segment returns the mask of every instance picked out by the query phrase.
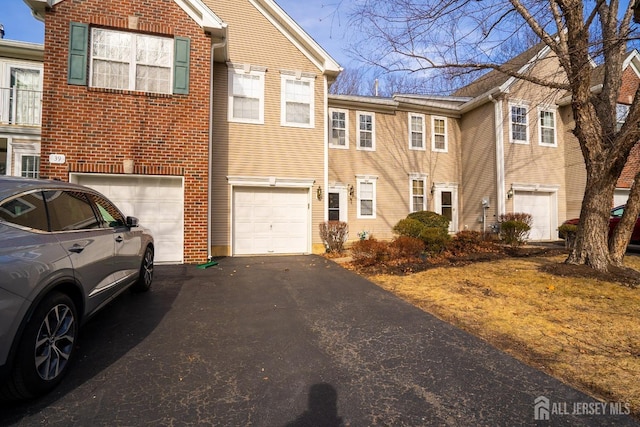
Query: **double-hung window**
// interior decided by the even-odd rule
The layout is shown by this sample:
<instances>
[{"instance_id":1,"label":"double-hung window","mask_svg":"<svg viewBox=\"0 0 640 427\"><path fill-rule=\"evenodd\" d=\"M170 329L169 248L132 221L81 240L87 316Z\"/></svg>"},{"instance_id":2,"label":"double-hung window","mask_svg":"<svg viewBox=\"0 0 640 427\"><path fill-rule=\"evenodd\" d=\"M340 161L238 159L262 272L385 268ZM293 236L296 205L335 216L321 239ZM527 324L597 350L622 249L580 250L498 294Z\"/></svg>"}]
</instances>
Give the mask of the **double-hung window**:
<instances>
[{"instance_id":1,"label":"double-hung window","mask_svg":"<svg viewBox=\"0 0 640 427\"><path fill-rule=\"evenodd\" d=\"M425 116L420 114L415 114L409 113L409 148L415 150L425 150Z\"/></svg>"},{"instance_id":2,"label":"double-hung window","mask_svg":"<svg viewBox=\"0 0 640 427\"><path fill-rule=\"evenodd\" d=\"M510 105L510 122L511 126L510 133L510 141L513 143L528 144L528 130L527 107L523 105Z\"/></svg>"},{"instance_id":3,"label":"double-hung window","mask_svg":"<svg viewBox=\"0 0 640 427\"><path fill-rule=\"evenodd\" d=\"M410 179L410 212L414 212L426 210L426 183L427 177L423 174L411 174Z\"/></svg>"},{"instance_id":4,"label":"double-hung window","mask_svg":"<svg viewBox=\"0 0 640 427\"><path fill-rule=\"evenodd\" d=\"M91 57L91 75L90 85L94 87L157 93L172 93L173 83L172 78L174 46L174 39L130 32L117 31L98 28L92 28Z\"/></svg>"},{"instance_id":5,"label":"double-hung window","mask_svg":"<svg viewBox=\"0 0 640 427\"><path fill-rule=\"evenodd\" d=\"M554 110L540 109L539 112L539 144L543 146L548 146L553 147L557 146L556 135L556 123L555 119L556 115Z\"/></svg>"},{"instance_id":6,"label":"double-hung window","mask_svg":"<svg viewBox=\"0 0 640 427\"><path fill-rule=\"evenodd\" d=\"M432 150L436 152L448 152L447 126L447 121L445 117L438 117L434 116L432 119Z\"/></svg>"},{"instance_id":7,"label":"double-hung window","mask_svg":"<svg viewBox=\"0 0 640 427\"><path fill-rule=\"evenodd\" d=\"M284 73L281 76L281 95L282 99L281 114L281 124L284 126L305 127L310 128L314 127L314 78L310 77L291 75Z\"/></svg>"},{"instance_id":8,"label":"double-hung window","mask_svg":"<svg viewBox=\"0 0 640 427\"><path fill-rule=\"evenodd\" d=\"M376 219L376 184L377 178L375 177L363 176L365 177L357 177L357 198L358 196L357 215L358 218L363 218Z\"/></svg>"},{"instance_id":9,"label":"double-hung window","mask_svg":"<svg viewBox=\"0 0 640 427\"><path fill-rule=\"evenodd\" d=\"M260 124L264 124L264 81L265 69L256 67L245 66L237 67L229 64L229 103L228 120L232 122L238 122Z\"/></svg>"},{"instance_id":10,"label":"double-hung window","mask_svg":"<svg viewBox=\"0 0 640 427\"><path fill-rule=\"evenodd\" d=\"M616 104L616 120L617 124L616 129L619 131L624 123L625 123L629 112L630 106L625 104L618 104L620 103Z\"/></svg>"},{"instance_id":11,"label":"double-hung window","mask_svg":"<svg viewBox=\"0 0 640 427\"><path fill-rule=\"evenodd\" d=\"M329 110L330 120L330 139L329 143L332 148L342 148L349 149L348 138L348 110L331 109Z\"/></svg>"},{"instance_id":12,"label":"double-hung window","mask_svg":"<svg viewBox=\"0 0 640 427\"><path fill-rule=\"evenodd\" d=\"M357 139L358 143L357 148L360 150L364 150L375 151L375 117L374 113L361 112L357 112Z\"/></svg>"}]
</instances>

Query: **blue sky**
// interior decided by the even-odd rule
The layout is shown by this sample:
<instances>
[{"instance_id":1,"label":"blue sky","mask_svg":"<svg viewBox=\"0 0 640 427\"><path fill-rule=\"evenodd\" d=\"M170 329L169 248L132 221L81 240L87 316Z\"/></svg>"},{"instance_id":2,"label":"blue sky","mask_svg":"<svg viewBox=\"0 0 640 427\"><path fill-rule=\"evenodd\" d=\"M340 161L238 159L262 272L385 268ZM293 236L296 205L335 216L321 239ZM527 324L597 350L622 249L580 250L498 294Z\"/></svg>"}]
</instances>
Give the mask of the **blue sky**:
<instances>
[{"instance_id":1,"label":"blue sky","mask_svg":"<svg viewBox=\"0 0 640 427\"><path fill-rule=\"evenodd\" d=\"M347 12L345 4L349 1L342 1L339 10L337 6L339 0L276 0L279 5L336 60L344 67L350 61L342 47L346 42L344 37L347 26ZM38 43L44 43L44 24L32 17L29 7L21 0L2 0L0 11L0 24L4 25L5 39Z\"/></svg>"}]
</instances>

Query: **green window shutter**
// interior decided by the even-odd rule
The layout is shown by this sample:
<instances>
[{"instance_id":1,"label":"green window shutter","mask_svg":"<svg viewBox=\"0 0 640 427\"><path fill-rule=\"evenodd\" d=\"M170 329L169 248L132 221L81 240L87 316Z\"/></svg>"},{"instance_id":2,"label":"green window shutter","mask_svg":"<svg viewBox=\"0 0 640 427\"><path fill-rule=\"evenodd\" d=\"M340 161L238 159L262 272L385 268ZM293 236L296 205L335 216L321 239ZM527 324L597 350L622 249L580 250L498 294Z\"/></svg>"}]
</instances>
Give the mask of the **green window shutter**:
<instances>
[{"instance_id":1,"label":"green window shutter","mask_svg":"<svg viewBox=\"0 0 640 427\"><path fill-rule=\"evenodd\" d=\"M71 22L70 25L69 50L68 71L68 84L75 85L87 85L87 64L88 42L88 24Z\"/></svg>"},{"instance_id":2,"label":"green window shutter","mask_svg":"<svg viewBox=\"0 0 640 427\"><path fill-rule=\"evenodd\" d=\"M189 81L190 59L190 38L175 37L174 46L174 73L173 94L189 94Z\"/></svg>"}]
</instances>

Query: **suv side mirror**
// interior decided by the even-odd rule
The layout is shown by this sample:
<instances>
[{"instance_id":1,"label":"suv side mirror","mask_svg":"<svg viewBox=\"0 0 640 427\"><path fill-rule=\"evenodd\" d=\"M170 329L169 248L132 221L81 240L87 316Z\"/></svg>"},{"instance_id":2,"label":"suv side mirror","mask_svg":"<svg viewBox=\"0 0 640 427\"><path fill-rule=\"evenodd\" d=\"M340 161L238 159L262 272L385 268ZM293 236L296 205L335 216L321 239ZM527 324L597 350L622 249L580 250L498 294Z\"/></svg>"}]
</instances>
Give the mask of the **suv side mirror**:
<instances>
[{"instance_id":1,"label":"suv side mirror","mask_svg":"<svg viewBox=\"0 0 640 427\"><path fill-rule=\"evenodd\" d=\"M136 227L139 225L139 221L137 217L129 216L127 216L126 219L126 224L128 228Z\"/></svg>"}]
</instances>

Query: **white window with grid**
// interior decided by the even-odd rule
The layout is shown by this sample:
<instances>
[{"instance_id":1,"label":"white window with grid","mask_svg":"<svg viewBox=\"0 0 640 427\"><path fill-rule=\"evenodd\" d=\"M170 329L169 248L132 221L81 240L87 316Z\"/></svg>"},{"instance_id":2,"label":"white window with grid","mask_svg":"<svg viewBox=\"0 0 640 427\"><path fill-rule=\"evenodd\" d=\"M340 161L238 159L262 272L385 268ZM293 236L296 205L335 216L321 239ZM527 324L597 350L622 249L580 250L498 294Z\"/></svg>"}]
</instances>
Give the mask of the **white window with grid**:
<instances>
[{"instance_id":1,"label":"white window with grid","mask_svg":"<svg viewBox=\"0 0 640 427\"><path fill-rule=\"evenodd\" d=\"M419 174L411 174L410 179L410 212L422 211L427 209L427 199L426 195L427 175L425 174Z\"/></svg>"},{"instance_id":2,"label":"white window with grid","mask_svg":"<svg viewBox=\"0 0 640 427\"><path fill-rule=\"evenodd\" d=\"M306 77L300 77L285 74L281 75L282 93L281 122L282 126L289 126L310 128L314 127L314 78Z\"/></svg>"},{"instance_id":3,"label":"white window with grid","mask_svg":"<svg viewBox=\"0 0 640 427\"><path fill-rule=\"evenodd\" d=\"M539 144L542 146L557 147L556 126L556 117L555 110L547 109L539 109Z\"/></svg>"},{"instance_id":4,"label":"white window with grid","mask_svg":"<svg viewBox=\"0 0 640 427\"><path fill-rule=\"evenodd\" d=\"M364 219L376 219L376 187L377 177L364 176L362 177L357 177L357 218Z\"/></svg>"},{"instance_id":5,"label":"white window with grid","mask_svg":"<svg viewBox=\"0 0 640 427\"><path fill-rule=\"evenodd\" d=\"M362 150L375 151L375 114L366 112L357 112L357 149Z\"/></svg>"},{"instance_id":6,"label":"white window with grid","mask_svg":"<svg viewBox=\"0 0 640 427\"><path fill-rule=\"evenodd\" d=\"M447 121L446 117L441 117L433 116L432 119L432 150L436 152L448 152Z\"/></svg>"},{"instance_id":7,"label":"white window with grid","mask_svg":"<svg viewBox=\"0 0 640 427\"><path fill-rule=\"evenodd\" d=\"M520 105L510 104L510 143L528 144L528 128L527 107L524 105Z\"/></svg>"},{"instance_id":8,"label":"white window with grid","mask_svg":"<svg viewBox=\"0 0 640 427\"><path fill-rule=\"evenodd\" d=\"M348 110L334 109L329 109L330 129L330 138L329 143L330 147L347 149L349 148L348 131Z\"/></svg>"},{"instance_id":9,"label":"white window with grid","mask_svg":"<svg viewBox=\"0 0 640 427\"><path fill-rule=\"evenodd\" d=\"M409 113L409 148L413 150L425 150L425 115Z\"/></svg>"},{"instance_id":10,"label":"white window with grid","mask_svg":"<svg viewBox=\"0 0 640 427\"><path fill-rule=\"evenodd\" d=\"M231 122L237 122L259 124L264 124L264 82L265 70L261 68L257 69L249 66L236 67L229 65L229 103L228 120Z\"/></svg>"},{"instance_id":11,"label":"white window with grid","mask_svg":"<svg viewBox=\"0 0 640 427\"><path fill-rule=\"evenodd\" d=\"M172 93L172 80L174 40L170 38L96 28L92 29L90 86L111 89L117 89L156 93Z\"/></svg>"}]
</instances>

